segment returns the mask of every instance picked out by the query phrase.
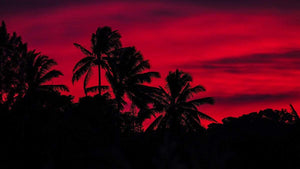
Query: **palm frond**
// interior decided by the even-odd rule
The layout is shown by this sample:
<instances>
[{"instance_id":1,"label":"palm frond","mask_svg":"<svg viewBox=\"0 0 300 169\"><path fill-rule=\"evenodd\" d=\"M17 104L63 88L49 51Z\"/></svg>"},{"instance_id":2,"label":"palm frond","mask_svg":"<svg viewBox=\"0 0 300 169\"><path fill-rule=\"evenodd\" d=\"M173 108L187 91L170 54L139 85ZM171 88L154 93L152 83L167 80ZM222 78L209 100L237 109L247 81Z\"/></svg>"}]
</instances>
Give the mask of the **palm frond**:
<instances>
[{"instance_id":1,"label":"palm frond","mask_svg":"<svg viewBox=\"0 0 300 169\"><path fill-rule=\"evenodd\" d=\"M298 114L292 105L291 103L290 106L292 110L292 114L295 118L296 122L297 121L300 119Z\"/></svg>"},{"instance_id":2,"label":"palm frond","mask_svg":"<svg viewBox=\"0 0 300 169\"><path fill-rule=\"evenodd\" d=\"M198 93L203 91L207 91L206 90L203 86L199 85L196 86L191 88L190 87L190 91L193 93Z\"/></svg>"},{"instance_id":3,"label":"palm frond","mask_svg":"<svg viewBox=\"0 0 300 169\"><path fill-rule=\"evenodd\" d=\"M64 75L59 71L57 70L52 70L48 72L46 74L40 78L39 83L44 83L53 79L54 78Z\"/></svg>"},{"instance_id":4,"label":"palm frond","mask_svg":"<svg viewBox=\"0 0 300 169\"><path fill-rule=\"evenodd\" d=\"M185 101L193 96L193 94L195 94L201 91L205 91L205 88L203 86L199 85L196 86L191 88L190 84L187 84L180 93L181 93L178 97L177 101L178 103L182 102L186 102Z\"/></svg>"},{"instance_id":5,"label":"palm frond","mask_svg":"<svg viewBox=\"0 0 300 169\"><path fill-rule=\"evenodd\" d=\"M163 117L163 115L161 115L155 119L145 131L147 133L151 131L154 131L155 127L157 127L161 121Z\"/></svg>"},{"instance_id":6,"label":"palm frond","mask_svg":"<svg viewBox=\"0 0 300 169\"><path fill-rule=\"evenodd\" d=\"M132 71L131 69L130 74L135 74L141 72L146 69L150 69L150 64L148 60L143 60L145 61L141 61L139 64L132 68Z\"/></svg>"},{"instance_id":7,"label":"palm frond","mask_svg":"<svg viewBox=\"0 0 300 169\"><path fill-rule=\"evenodd\" d=\"M52 91L50 90L55 91L64 91L69 92L69 90L67 86L65 85L41 85L40 84L39 89L44 90L45 90Z\"/></svg>"},{"instance_id":8,"label":"palm frond","mask_svg":"<svg viewBox=\"0 0 300 169\"><path fill-rule=\"evenodd\" d=\"M73 43L75 47L79 48L82 52L83 53L88 56L92 56L93 55L92 52L91 52L85 48L81 45L77 43Z\"/></svg>"},{"instance_id":9,"label":"palm frond","mask_svg":"<svg viewBox=\"0 0 300 169\"><path fill-rule=\"evenodd\" d=\"M188 83L192 81L192 77L188 74L178 70L178 69L174 72L169 72L169 74L166 79L167 83L167 88L168 88L170 92L172 97L175 98L179 95L182 90Z\"/></svg>"},{"instance_id":10,"label":"palm frond","mask_svg":"<svg viewBox=\"0 0 300 169\"><path fill-rule=\"evenodd\" d=\"M87 85L91 77L93 72L92 73L92 68L90 67L87 72L84 80L84 87L83 85L86 96L87 94L87 90L86 92Z\"/></svg>"},{"instance_id":11,"label":"palm frond","mask_svg":"<svg viewBox=\"0 0 300 169\"><path fill-rule=\"evenodd\" d=\"M35 71L36 70L38 70L38 66L39 67L44 64L45 60L49 59L48 58L48 57L44 55L40 55L40 53L33 53L32 56L34 59L34 63L33 63Z\"/></svg>"},{"instance_id":12,"label":"palm frond","mask_svg":"<svg viewBox=\"0 0 300 169\"><path fill-rule=\"evenodd\" d=\"M190 84L187 84L182 90L179 95L177 99L177 103L186 102L186 101L190 96L191 98L192 92L191 94L191 90L189 90L190 88Z\"/></svg>"},{"instance_id":13,"label":"palm frond","mask_svg":"<svg viewBox=\"0 0 300 169\"><path fill-rule=\"evenodd\" d=\"M144 104L160 102L163 102L163 97L161 97L161 93L160 89L155 87L143 85L144 84L137 84L133 86L131 87L133 88L126 88L128 96L129 95L131 95L140 99L137 99L138 102L143 102ZM142 108L141 106L140 108Z\"/></svg>"},{"instance_id":14,"label":"palm frond","mask_svg":"<svg viewBox=\"0 0 300 169\"><path fill-rule=\"evenodd\" d=\"M210 121L217 122L216 120L209 116L199 111L197 112L200 118L205 119Z\"/></svg>"},{"instance_id":15,"label":"palm frond","mask_svg":"<svg viewBox=\"0 0 300 169\"><path fill-rule=\"evenodd\" d=\"M189 116L185 117L188 118L185 120L189 120L187 122L189 127L191 131L198 131L202 128L203 128L200 121L198 116L194 117L196 116Z\"/></svg>"},{"instance_id":16,"label":"palm frond","mask_svg":"<svg viewBox=\"0 0 300 169\"><path fill-rule=\"evenodd\" d=\"M160 92L164 95L161 97L166 97L166 98L169 102L171 100L171 96L170 95L163 87L159 86Z\"/></svg>"},{"instance_id":17,"label":"palm frond","mask_svg":"<svg viewBox=\"0 0 300 169\"><path fill-rule=\"evenodd\" d=\"M83 65L88 64L96 59L94 58L96 57L90 56L86 57L85 57L78 62L76 64L73 69L73 73L74 72L78 69L82 67Z\"/></svg>"},{"instance_id":18,"label":"palm frond","mask_svg":"<svg viewBox=\"0 0 300 169\"><path fill-rule=\"evenodd\" d=\"M209 104L214 104L214 99L211 97L204 97L206 98L202 98L193 100L187 102L186 104L192 104L196 106L197 106L208 103Z\"/></svg>"},{"instance_id":19,"label":"palm frond","mask_svg":"<svg viewBox=\"0 0 300 169\"><path fill-rule=\"evenodd\" d=\"M79 80L81 76L85 74L90 68L93 64L90 62L86 63L86 64L82 66L73 73L72 82L74 85L74 82Z\"/></svg>"},{"instance_id":20,"label":"palm frond","mask_svg":"<svg viewBox=\"0 0 300 169\"><path fill-rule=\"evenodd\" d=\"M136 75L132 77L132 82L137 83L143 83L145 82L150 83L153 77L158 78L160 78L160 74L157 72L145 72L147 73L137 74Z\"/></svg>"},{"instance_id":21,"label":"palm frond","mask_svg":"<svg viewBox=\"0 0 300 169\"><path fill-rule=\"evenodd\" d=\"M54 66L55 65L57 65L57 61L56 63L53 59L49 59L47 60L41 65L40 66L39 75L40 77L44 75L46 72L50 70L50 68Z\"/></svg>"},{"instance_id":22,"label":"palm frond","mask_svg":"<svg viewBox=\"0 0 300 169\"><path fill-rule=\"evenodd\" d=\"M114 94L116 95L116 94L120 88L119 88L117 79L116 79L111 71L107 71L105 74L107 79L110 84L112 89L113 89Z\"/></svg>"},{"instance_id":23,"label":"palm frond","mask_svg":"<svg viewBox=\"0 0 300 169\"><path fill-rule=\"evenodd\" d=\"M97 86L92 86L94 87L90 87L86 88L86 91L87 93L92 92L93 93L94 92L98 92L99 91L99 87ZM107 86L101 86L101 91L105 91L109 89L109 87Z\"/></svg>"},{"instance_id":24,"label":"palm frond","mask_svg":"<svg viewBox=\"0 0 300 169\"><path fill-rule=\"evenodd\" d=\"M36 78L40 78L41 77L48 71L49 71L52 66L57 65L57 61L56 63L53 59L49 59L49 57L44 55L42 55L39 53L33 53L34 61L33 66L32 63L29 63L31 68L32 73L34 73Z\"/></svg>"},{"instance_id":25,"label":"palm frond","mask_svg":"<svg viewBox=\"0 0 300 169\"><path fill-rule=\"evenodd\" d=\"M201 118L207 120L215 122L218 122L216 120L209 116L197 110L186 108L187 109L182 109L187 113L193 113L197 115Z\"/></svg>"}]
</instances>

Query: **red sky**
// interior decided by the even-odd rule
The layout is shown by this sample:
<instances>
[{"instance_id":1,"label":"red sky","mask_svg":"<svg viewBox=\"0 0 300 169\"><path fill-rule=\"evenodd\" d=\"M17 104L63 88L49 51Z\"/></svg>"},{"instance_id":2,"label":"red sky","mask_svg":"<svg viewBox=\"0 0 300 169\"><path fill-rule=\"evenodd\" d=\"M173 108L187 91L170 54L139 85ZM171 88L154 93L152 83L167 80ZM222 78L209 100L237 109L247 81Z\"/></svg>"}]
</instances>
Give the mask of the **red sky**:
<instances>
[{"instance_id":1,"label":"red sky","mask_svg":"<svg viewBox=\"0 0 300 169\"><path fill-rule=\"evenodd\" d=\"M35 49L55 59L59 64L56 68L62 71L65 76L55 81L67 84L71 90L70 94L75 95L77 98L84 95L81 81L74 85L71 84L72 70L75 64L84 55L72 45L76 42L82 44L86 47L90 47L90 38L92 33L96 31L98 26L110 26L121 33L123 46L135 46L150 61L153 71L159 71L163 78L155 80L153 84L164 85L164 79L168 72L177 68L192 74L195 84L202 84L208 91L196 97L207 96L215 96L216 103L212 106L202 106L202 111L218 120L228 116L236 116L267 108L279 109L284 108L289 109L288 104L292 103L300 112L300 95L299 91L300 63L300 2L295 0L280 1L276 0L272 1L262 0L243 1L233 0L223 1L219 0L212 2L188 0L184 2L167 0L159 1L113 1L77 0L71 1L47 0L43 1L33 0L11 0L6 2L0 2L0 19L5 21L9 32L16 32L22 36L24 42L28 42L30 49Z\"/></svg>"}]
</instances>

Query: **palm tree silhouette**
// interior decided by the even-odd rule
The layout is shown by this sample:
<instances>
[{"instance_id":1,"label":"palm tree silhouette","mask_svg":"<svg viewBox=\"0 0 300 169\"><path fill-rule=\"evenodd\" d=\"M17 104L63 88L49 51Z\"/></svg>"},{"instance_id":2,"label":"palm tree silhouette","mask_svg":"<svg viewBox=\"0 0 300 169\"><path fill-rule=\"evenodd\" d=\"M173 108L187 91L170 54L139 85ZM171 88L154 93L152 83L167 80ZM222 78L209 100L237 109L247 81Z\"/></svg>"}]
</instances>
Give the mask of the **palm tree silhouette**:
<instances>
[{"instance_id":1,"label":"palm tree silhouette","mask_svg":"<svg viewBox=\"0 0 300 169\"><path fill-rule=\"evenodd\" d=\"M86 96L88 92L93 91L97 91L97 89L100 95L101 93L101 89L107 89L107 86L101 86L101 67L105 67L105 61L104 63L103 57L107 57L111 52L112 51L121 47L121 43L120 40L121 36L116 29L113 31L110 27L104 26L106 27L99 27L96 32L92 34L91 43L92 43L91 50L91 51L85 48L81 45L76 43L73 44L82 51L86 56L77 63L74 68L73 71L72 83L79 80L85 73L84 84L84 89ZM98 70L98 86L95 86L87 88L87 84L90 79L92 75L92 68L94 67L97 66Z\"/></svg>"},{"instance_id":2,"label":"palm tree silhouette","mask_svg":"<svg viewBox=\"0 0 300 169\"><path fill-rule=\"evenodd\" d=\"M147 69L150 69L150 65L148 60L145 60L140 52L136 51L135 47L126 47L112 52L112 57L108 57L107 61L107 65L106 70L107 68L106 76L108 80L111 85L116 100L118 104L118 109L120 112L126 102L124 100L124 96L127 95L130 100L131 100L133 104L140 108L145 106L150 100L148 94L152 91L153 87L147 86L143 84L145 82L150 83L153 77L159 78L160 74L157 72L143 72Z\"/></svg>"},{"instance_id":3,"label":"palm tree silhouette","mask_svg":"<svg viewBox=\"0 0 300 169\"><path fill-rule=\"evenodd\" d=\"M30 126L32 120L35 118L33 114L40 111L46 106L47 111L54 108L53 103L55 103L52 96L57 96L56 100L60 98L60 94L59 91L69 91L66 85L57 85L46 83L54 78L64 75L59 71L51 68L57 64L54 60L49 58L49 57L36 52L34 50L28 52L21 61L20 65L22 65L18 71L21 71L24 77L25 85L24 84L25 91L23 95L18 96L19 98L13 108L14 112L21 113L20 132L21 140L25 140L25 134L28 130L28 126Z\"/></svg>"},{"instance_id":4,"label":"palm tree silhouette","mask_svg":"<svg viewBox=\"0 0 300 169\"><path fill-rule=\"evenodd\" d=\"M51 69L54 65L58 64L54 61L56 60L51 59L47 56L39 54L34 51L29 51L26 57L25 64L25 77L28 88L26 93L29 94L33 94L37 92L44 92L65 91L69 91L66 85L60 85L46 84L46 83L53 79L63 75L60 71Z\"/></svg>"},{"instance_id":5,"label":"palm tree silhouette","mask_svg":"<svg viewBox=\"0 0 300 169\"><path fill-rule=\"evenodd\" d=\"M178 70L174 72L170 72L166 79L167 84L166 86L166 90L160 86L160 96L158 96L157 101L154 106L155 111L163 114L156 118L156 120L148 127L146 131L150 131L156 128L168 128L177 129L182 125L186 126L189 130L194 131L201 128L200 118L201 118L216 122L213 118L201 112L196 107L206 103L213 104L214 102L213 98L209 97L202 98L196 99L191 100L191 97L195 94L206 90L200 85L193 87L190 86L190 82L192 81L192 77L188 74Z\"/></svg>"}]
</instances>

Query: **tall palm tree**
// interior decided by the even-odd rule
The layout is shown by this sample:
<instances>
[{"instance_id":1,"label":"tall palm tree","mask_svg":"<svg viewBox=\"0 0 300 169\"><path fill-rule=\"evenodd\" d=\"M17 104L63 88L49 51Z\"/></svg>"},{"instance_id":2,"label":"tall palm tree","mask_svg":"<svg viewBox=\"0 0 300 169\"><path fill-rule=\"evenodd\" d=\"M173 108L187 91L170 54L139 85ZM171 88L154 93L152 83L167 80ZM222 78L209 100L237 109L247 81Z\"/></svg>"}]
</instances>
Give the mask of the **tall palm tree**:
<instances>
[{"instance_id":1,"label":"tall palm tree","mask_svg":"<svg viewBox=\"0 0 300 169\"><path fill-rule=\"evenodd\" d=\"M106 74L108 81L111 85L116 100L118 104L118 108L119 112L120 112L126 102L124 100L124 96L127 95L130 100L131 100L133 104L140 108L145 107L148 102L149 104L150 98L149 94L153 91L153 87L148 86L143 84L145 82L150 83L153 77L159 78L160 74L157 72L145 72L146 69L150 69L150 65L148 60L145 60L140 52L136 51L135 47L127 47L125 48L121 48L113 52L111 57L108 57L107 61Z\"/></svg>"},{"instance_id":2,"label":"tall palm tree","mask_svg":"<svg viewBox=\"0 0 300 169\"><path fill-rule=\"evenodd\" d=\"M33 94L37 92L43 92L64 91L69 91L67 87L65 85L61 85L45 84L54 78L56 78L63 75L60 71L51 69L53 66L57 64L55 60L51 59L47 56L39 54L34 51L29 51L26 57L25 64L25 80L27 84L27 94Z\"/></svg>"},{"instance_id":3,"label":"tall palm tree","mask_svg":"<svg viewBox=\"0 0 300 169\"><path fill-rule=\"evenodd\" d=\"M209 97L202 98L196 99L191 99L193 95L206 90L200 85L194 86L196 87L191 87L190 82L192 82L192 77L188 74L178 70L174 72L170 72L166 79L167 84L165 89L160 86L159 88L160 92L160 96L157 96L157 101L154 106L153 110L159 113L163 113L147 128L147 132L153 130L156 128L160 129L165 128L169 128L176 129L182 126L186 126L188 130L194 131L201 128L200 118L206 119L211 121L215 121L214 119L198 110L197 106L201 105L206 103L213 104L214 102L213 98Z\"/></svg>"},{"instance_id":4,"label":"tall palm tree","mask_svg":"<svg viewBox=\"0 0 300 169\"><path fill-rule=\"evenodd\" d=\"M100 95L101 93L101 89L106 88L108 87L101 86L101 67L104 67L105 65L103 58L108 56L111 52L112 51L121 47L121 43L120 40L121 36L116 29L113 31L110 27L104 26L106 27L99 27L96 32L92 34L91 43L92 43L91 47L91 51L85 48L81 45L76 43L73 44L82 51L86 56L78 62L75 66L73 70L73 75L72 82L78 81L83 75L85 75L84 82L84 89L86 96L89 91L97 91L97 89ZM90 79L92 75L92 68L96 66L98 69L98 86L87 88L87 84Z\"/></svg>"}]
</instances>

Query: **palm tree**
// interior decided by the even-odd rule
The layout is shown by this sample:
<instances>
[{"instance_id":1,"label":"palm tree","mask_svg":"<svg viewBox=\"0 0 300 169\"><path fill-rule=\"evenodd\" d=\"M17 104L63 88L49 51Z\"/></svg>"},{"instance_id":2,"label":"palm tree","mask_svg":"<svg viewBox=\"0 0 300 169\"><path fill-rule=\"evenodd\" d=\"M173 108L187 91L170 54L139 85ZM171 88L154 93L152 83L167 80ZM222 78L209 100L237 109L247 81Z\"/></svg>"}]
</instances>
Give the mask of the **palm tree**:
<instances>
[{"instance_id":1,"label":"palm tree","mask_svg":"<svg viewBox=\"0 0 300 169\"><path fill-rule=\"evenodd\" d=\"M196 99L191 99L193 95L206 90L200 85L194 86L196 87L191 87L190 82L192 82L192 77L188 74L178 70L174 72L170 72L166 79L167 84L165 89L160 86L159 88L160 92L160 96L157 96L157 101L154 106L153 110L159 113L164 113L155 119L156 120L148 127L146 131L150 131L156 128L160 129L165 128L169 128L176 129L182 126L186 126L188 130L194 131L200 129L199 127L201 127L200 118L216 122L214 119L198 110L197 106L201 105L206 103L213 104L214 102L213 98L209 97L202 98Z\"/></svg>"},{"instance_id":2,"label":"palm tree","mask_svg":"<svg viewBox=\"0 0 300 169\"><path fill-rule=\"evenodd\" d=\"M125 47L127 48L122 48L113 52L111 57L107 58L106 76L108 80L111 85L116 100L118 104L118 109L120 113L123 107L126 102L124 100L124 96L127 95L134 105L135 105L139 108L145 107L149 103L151 98L150 98L149 94L153 91L153 87L148 86L144 85L144 82L150 83L153 77L159 78L160 74L157 72L145 72L146 69L150 69L150 65L148 60L144 60L144 59L140 52L136 51L135 47Z\"/></svg>"},{"instance_id":3,"label":"palm tree","mask_svg":"<svg viewBox=\"0 0 300 169\"><path fill-rule=\"evenodd\" d=\"M120 40L121 36L116 29L113 31L110 27L104 26L106 27L99 27L96 32L92 34L91 43L92 43L91 50L91 51L85 48L81 45L76 43L73 44L82 51L86 56L78 62L75 66L73 70L73 74L72 83L79 80L83 75L85 75L84 82L84 89L86 96L89 91L97 91L97 89L100 95L101 93L101 89L104 89L108 87L102 86L101 85L101 67L105 67L105 61L104 63L103 57L107 57L111 52L112 51L121 47L121 43ZM98 70L98 86L87 88L87 84L90 79L92 75L92 68L94 67L97 66Z\"/></svg>"},{"instance_id":4,"label":"palm tree","mask_svg":"<svg viewBox=\"0 0 300 169\"><path fill-rule=\"evenodd\" d=\"M39 54L34 51L31 51L27 53L26 60L24 60L25 64L25 80L27 84L27 94L34 94L38 92L46 92L65 91L69 91L66 85L60 85L46 84L46 83L53 79L63 75L60 71L56 70L51 70L52 67L58 64L54 61L56 60L51 59L47 56Z\"/></svg>"},{"instance_id":5,"label":"palm tree","mask_svg":"<svg viewBox=\"0 0 300 169\"><path fill-rule=\"evenodd\" d=\"M21 139L23 140L25 137L26 126L30 123L31 117L32 119L31 113L34 113L38 109L45 106L43 105L39 104L45 100L50 101L54 101L50 99L52 95L60 96L59 91L69 91L65 85L60 85L46 84L51 80L58 77L64 75L59 71L51 68L58 63L51 59L47 56L41 54L34 51L29 51L19 64L21 65L19 71L23 72L24 79L25 83L24 88L26 89L23 95L19 95L18 102L14 106L14 110L18 113L22 113L21 130Z\"/></svg>"}]
</instances>

